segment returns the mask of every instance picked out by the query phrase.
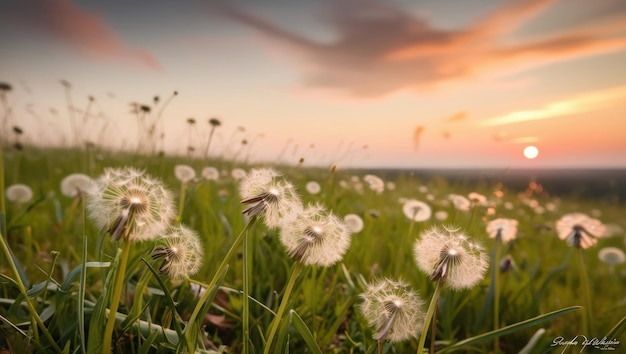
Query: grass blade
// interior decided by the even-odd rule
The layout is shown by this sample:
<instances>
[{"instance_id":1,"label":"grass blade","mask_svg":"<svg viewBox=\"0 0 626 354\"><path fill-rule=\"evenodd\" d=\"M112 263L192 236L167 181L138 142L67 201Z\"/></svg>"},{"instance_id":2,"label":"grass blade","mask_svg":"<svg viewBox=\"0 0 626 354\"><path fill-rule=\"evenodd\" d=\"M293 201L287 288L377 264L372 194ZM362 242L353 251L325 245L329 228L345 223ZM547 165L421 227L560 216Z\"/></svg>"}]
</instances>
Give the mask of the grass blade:
<instances>
[{"instance_id":1,"label":"grass blade","mask_svg":"<svg viewBox=\"0 0 626 354\"><path fill-rule=\"evenodd\" d=\"M511 325L470 338L458 342L439 351L440 354L454 351L469 346L492 340L497 337L517 331L531 326L536 325L555 318L577 310L581 310L582 306L573 306L548 313Z\"/></svg>"},{"instance_id":2,"label":"grass blade","mask_svg":"<svg viewBox=\"0 0 626 354\"><path fill-rule=\"evenodd\" d=\"M296 311L292 309L290 312L290 321L298 332L302 337L307 344L310 351L315 354L322 354L322 352L315 340L310 330Z\"/></svg>"}]
</instances>

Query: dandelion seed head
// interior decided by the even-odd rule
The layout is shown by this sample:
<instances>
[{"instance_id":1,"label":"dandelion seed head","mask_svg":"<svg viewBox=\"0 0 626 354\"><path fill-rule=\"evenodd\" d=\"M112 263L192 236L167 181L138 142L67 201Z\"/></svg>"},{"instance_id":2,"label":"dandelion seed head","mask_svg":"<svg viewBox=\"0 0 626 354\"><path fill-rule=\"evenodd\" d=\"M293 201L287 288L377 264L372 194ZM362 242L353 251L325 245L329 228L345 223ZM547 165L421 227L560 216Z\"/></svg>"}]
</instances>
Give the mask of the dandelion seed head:
<instances>
[{"instance_id":1,"label":"dandelion seed head","mask_svg":"<svg viewBox=\"0 0 626 354\"><path fill-rule=\"evenodd\" d=\"M448 213L445 211L442 210L435 212L435 219L436 219L439 221L443 221L447 219L448 217Z\"/></svg>"},{"instance_id":2,"label":"dandelion seed head","mask_svg":"<svg viewBox=\"0 0 626 354\"><path fill-rule=\"evenodd\" d=\"M60 185L61 193L67 197L74 198L87 192L91 187L93 180L88 176L84 174L79 173L75 173L67 176L62 180Z\"/></svg>"},{"instance_id":3,"label":"dandelion seed head","mask_svg":"<svg viewBox=\"0 0 626 354\"><path fill-rule=\"evenodd\" d=\"M518 225L518 221L514 219L506 218L497 218L487 223L486 230L490 238L494 238L506 243L516 238Z\"/></svg>"},{"instance_id":4,"label":"dandelion seed head","mask_svg":"<svg viewBox=\"0 0 626 354\"><path fill-rule=\"evenodd\" d=\"M468 198L473 204L482 206L486 206L488 203L486 196L476 192L471 192L468 194Z\"/></svg>"},{"instance_id":5,"label":"dandelion seed head","mask_svg":"<svg viewBox=\"0 0 626 354\"><path fill-rule=\"evenodd\" d=\"M280 174L270 168L264 168L262 169L254 169L241 181L239 190L242 202L246 207L243 213L249 217L262 216L267 227L272 228L280 226L281 220L287 216L299 212L302 208L300 199L293 185L281 178Z\"/></svg>"},{"instance_id":6,"label":"dandelion seed head","mask_svg":"<svg viewBox=\"0 0 626 354\"><path fill-rule=\"evenodd\" d=\"M327 267L336 263L342 259L350 244L351 238L347 226L335 215L326 211L321 205L314 204L287 218L282 225L280 233L280 240L290 257L299 262L308 265Z\"/></svg>"},{"instance_id":7,"label":"dandelion seed head","mask_svg":"<svg viewBox=\"0 0 626 354\"><path fill-rule=\"evenodd\" d=\"M449 194L448 198L453 204L456 209L463 211L468 211L470 208L471 204L469 200L465 197L461 195L455 194Z\"/></svg>"},{"instance_id":8,"label":"dandelion seed head","mask_svg":"<svg viewBox=\"0 0 626 354\"><path fill-rule=\"evenodd\" d=\"M33 197L33 193L31 188L24 184L14 184L5 189L5 193L7 200L17 204L23 204L29 202Z\"/></svg>"},{"instance_id":9,"label":"dandelion seed head","mask_svg":"<svg viewBox=\"0 0 626 354\"><path fill-rule=\"evenodd\" d=\"M432 211L429 205L421 201L412 199L405 202L403 206L403 212L406 217L410 220L417 222L421 222L430 219Z\"/></svg>"},{"instance_id":10,"label":"dandelion seed head","mask_svg":"<svg viewBox=\"0 0 626 354\"><path fill-rule=\"evenodd\" d=\"M131 241L141 241L154 239L168 227L174 216L174 209L172 195L162 184L159 180L153 178L138 170L131 168L122 168L118 169L108 168L100 177L95 180L87 194L87 208L90 218L95 222L97 226L106 230L117 239L123 235Z\"/></svg>"},{"instance_id":11,"label":"dandelion seed head","mask_svg":"<svg viewBox=\"0 0 626 354\"><path fill-rule=\"evenodd\" d=\"M321 187L319 183L315 181L310 181L306 184L306 188L307 192L314 195L319 193L321 191Z\"/></svg>"},{"instance_id":12,"label":"dandelion seed head","mask_svg":"<svg viewBox=\"0 0 626 354\"><path fill-rule=\"evenodd\" d=\"M626 255L622 249L615 247L605 247L598 252L598 256L599 260L608 265L613 266L621 264L626 262Z\"/></svg>"},{"instance_id":13,"label":"dandelion seed head","mask_svg":"<svg viewBox=\"0 0 626 354\"><path fill-rule=\"evenodd\" d=\"M359 216L355 214L348 214L344 216L344 222L346 226L351 233L357 233L363 230L364 224L363 219Z\"/></svg>"},{"instance_id":14,"label":"dandelion seed head","mask_svg":"<svg viewBox=\"0 0 626 354\"><path fill-rule=\"evenodd\" d=\"M580 247L584 249L594 246L597 242L597 238L604 236L606 228L599 220L594 219L583 213L571 213L563 216L557 221L555 226L559 239L566 240L569 245L573 247Z\"/></svg>"},{"instance_id":15,"label":"dandelion seed head","mask_svg":"<svg viewBox=\"0 0 626 354\"><path fill-rule=\"evenodd\" d=\"M370 189L379 194L383 192L385 188L385 184L383 180L379 177L374 175L368 174L363 177L363 180L368 184Z\"/></svg>"},{"instance_id":16,"label":"dandelion seed head","mask_svg":"<svg viewBox=\"0 0 626 354\"><path fill-rule=\"evenodd\" d=\"M160 272L175 280L179 280L188 278L197 272L200 268L202 264L203 249L202 249L199 238L195 232L184 225L170 227L157 241L157 245L151 255L153 259L162 259L162 263L160 267Z\"/></svg>"},{"instance_id":17,"label":"dandelion seed head","mask_svg":"<svg viewBox=\"0 0 626 354\"><path fill-rule=\"evenodd\" d=\"M186 183L192 180L196 177L196 173L194 169L190 166L182 164L180 164L175 166L174 173L175 171L175 177L180 181L184 183Z\"/></svg>"},{"instance_id":18,"label":"dandelion seed head","mask_svg":"<svg viewBox=\"0 0 626 354\"><path fill-rule=\"evenodd\" d=\"M363 301L360 306L361 311L368 323L368 325L376 331L373 337L377 340L387 339L393 342L397 342L416 337L422 332L424 326L425 314L423 310L424 303L417 293L411 290L403 280L396 281L389 279L383 279L367 285L365 292L360 295Z\"/></svg>"},{"instance_id":19,"label":"dandelion seed head","mask_svg":"<svg viewBox=\"0 0 626 354\"><path fill-rule=\"evenodd\" d=\"M247 174L246 171L240 168L236 168L232 170L231 171L231 177L235 180L237 181L242 179L246 177Z\"/></svg>"},{"instance_id":20,"label":"dandelion seed head","mask_svg":"<svg viewBox=\"0 0 626 354\"><path fill-rule=\"evenodd\" d=\"M205 167L203 168L201 174L204 179L209 180L217 181L219 178L220 173L219 172L217 168L209 166L210 167Z\"/></svg>"},{"instance_id":21,"label":"dandelion seed head","mask_svg":"<svg viewBox=\"0 0 626 354\"><path fill-rule=\"evenodd\" d=\"M452 289L458 289L471 288L483 279L488 267L488 257L480 245L471 241L459 228L443 227L435 227L421 233L420 238L414 243L414 256L418 267L435 281L441 280Z\"/></svg>"}]
</instances>

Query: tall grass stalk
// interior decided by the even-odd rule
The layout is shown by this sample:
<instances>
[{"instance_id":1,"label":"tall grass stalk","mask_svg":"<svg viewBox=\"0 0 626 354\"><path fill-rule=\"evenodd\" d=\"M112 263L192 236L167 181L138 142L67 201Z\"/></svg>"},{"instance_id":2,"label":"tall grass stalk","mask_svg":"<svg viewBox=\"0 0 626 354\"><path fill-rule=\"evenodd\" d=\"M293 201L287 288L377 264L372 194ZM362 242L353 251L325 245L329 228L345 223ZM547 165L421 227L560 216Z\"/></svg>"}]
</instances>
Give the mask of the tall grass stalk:
<instances>
[{"instance_id":1,"label":"tall grass stalk","mask_svg":"<svg viewBox=\"0 0 626 354\"><path fill-rule=\"evenodd\" d=\"M296 262L285 289L285 292L283 296L278 310L275 317L271 323L270 330L267 337L267 341L264 350L264 354L269 354L271 349L272 344L276 334L278 328L286 308L297 278L301 271L303 266L301 262Z\"/></svg>"},{"instance_id":2,"label":"tall grass stalk","mask_svg":"<svg viewBox=\"0 0 626 354\"><path fill-rule=\"evenodd\" d=\"M130 250L130 246L131 242L125 238L123 240L124 244L120 254L121 260L117 272L109 308L109 312L103 337L103 342L102 353L107 354L111 353L112 336L115 324L115 320L124 283L125 271L127 266Z\"/></svg>"},{"instance_id":3,"label":"tall grass stalk","mask_svg":"<svg viewBox=\"0 0 626 354\"><path fill-rule=\"evenodd\" d=\"M436 326L436 321L433 320L439 300L440 294L444 284L442 280L437 281L434 293L432 297L427 311L423 329L418 342L417 354L423 354L424 346L430 323L433 321L433 326Z\"/></svg>"},{"instance_id":4,"label":"tall grass stalk","mask_svg":"<svg viewBox=\"0 0 626 354\"><path fill-rule=\"evenodd\" d=\"M185 328L185 338L189 351L193 352L195 349L196 338L193 338L196 333L200 325L198 318L202 309L206 303L212 302L211 295L215 293L211 290L218 285L217 283L228 264L231 258L235 255L237 250L241 244L249 228L257 218L251 218L246 224L233 243L214 274L214 275L207 287L207 291L204 292L202 296L198 301L189 319L187 328Z\"/></svg>"},{"instance_id":5,"label":"tall grass stalk","mask_svg":"<svg viewBox=\"0 0 626 354\"><path fill-rule=\"evenodd\" d=\"M60 348L44 324L35 307L31 301L28 292L23 283L14 261L13 255L5 240L5 236L3 233L0 237L0 247L5 258L12 273L15 278L14 282L24 299L23 300L26 304L32 321L35 325L32 329L35 335L37 335L37 326L41 330L44 336L55 353L62 353Z\"/></svg>"},{"instance_id":6,"label":"tall grass stalk","mask_svg":"<svg viewBox=\"0 0 626 354\"><path fill-rule=\"evenodd\" d=\"M585 303L585 310L583 314L583 328L586 332L585 333L589 336L593 337L594 333L593 319L592 314L593 314L592 307L591 294L589 286L589 282L584 261L583 251L582 247L577 247L577 259L579 268L579 272L581 292L583 294Z\"/></svg>"}]
</instances>

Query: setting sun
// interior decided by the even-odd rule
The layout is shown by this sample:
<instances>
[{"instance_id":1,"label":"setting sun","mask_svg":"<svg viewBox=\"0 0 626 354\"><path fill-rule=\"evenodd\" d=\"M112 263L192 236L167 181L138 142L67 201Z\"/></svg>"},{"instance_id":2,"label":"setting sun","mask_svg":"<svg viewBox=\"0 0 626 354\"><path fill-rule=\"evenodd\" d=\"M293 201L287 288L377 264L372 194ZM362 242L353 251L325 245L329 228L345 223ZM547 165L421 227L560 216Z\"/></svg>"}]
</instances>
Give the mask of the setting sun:
<instances>
[{"instance_id":1,"label":"setting sun","mask_svg":"<svg viewBox=\"0 0 626 354\"><path fill-rule=\"evenodd\" d=\"M526 157L528 159L534 159L538 156L539 152L538 148L534 146L530 145L530 146L525 147L523 153L525 158Z\"/></svg>"}]
</instances>

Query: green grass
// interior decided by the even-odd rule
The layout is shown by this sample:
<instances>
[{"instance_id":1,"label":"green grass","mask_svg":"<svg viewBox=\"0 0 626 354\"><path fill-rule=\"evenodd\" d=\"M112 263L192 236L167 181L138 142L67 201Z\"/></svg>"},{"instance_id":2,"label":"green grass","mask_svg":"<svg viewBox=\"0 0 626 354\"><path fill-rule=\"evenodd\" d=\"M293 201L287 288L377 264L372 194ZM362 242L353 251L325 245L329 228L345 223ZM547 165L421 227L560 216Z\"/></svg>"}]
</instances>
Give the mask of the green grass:
<instances>
[{"instance_id":1,"label":"green grass","mask_svg":"<svg viewBox=\"0 0 626 354\"><path fill-rule=\"evenodd\" d=\"M114 351L121 353L171 352L191 345L211 351L241 352L244 347L244 317L248 329L246 349L251 353L262 352L294 265L279 242L277 230L268 230L260 221L252 224L246 234L250 269L247 307L243 300L244 248L238 247L223 275L215 273L239 233L246 227L238 192L238 183L228 175L233 167L252 168L227 161L152 156L148 157L102 151L27 149L23 151L3 151L5 187L19 182L31 186L35 198L23 206L6 201L7 235L2 235L15 258L0 254L0 351L87 353L85 346L106 322L96 308L107 278L118 247L85 217L82 204L60 194L59 183L68 174L80 172L95 178L107 167L133 166L161 179L175 193L180 193L180 182L174 177L175 164L189 164L199 173L204 166L214 166L229 173L216 181L198 180L187 185L180 221L198 232L202 239L205 257L201 271L190 280L175 282L155 276L142 258L158 269L148 255L154 245L148 242L132 245L123 282L124 288L115 318ZM464 213L442 203L450 193L466 195L473 190L494 200L495 185L451 182L442 178L423 179L407 174L394 175L395 188L376 195L362 180L364 172L282 166L273 166L298 188L304 202L320 202L339 215L354 213L362 217L366 227L354 236L342 263L326 268L304 267L296 280L283 317L277 325L273 348L289 348L290 352L375 353L379 347L358 308L365 283L379 277L403 278L428 302L436 286L416 267L411 249L420 232L441 222L434 220L413 224L404 216L399 198L413 198L427 202L435 211L446 210L450 218L443 223L459 225L491 253L496 242L485 233L486 207ZM507 331L498 338L503 352L518 353L541 327L546 330L530 353L551 352L554 337L570 339L577 335L601 338L615 328L611 334L622 342L615 349L626 350L626 338L620 321L626 314L625 264L612 271L597 259L598 250L609 245L624 249L624 236L600 239L596 246L583 252L594 311L594 333L585 333L580 309L570 309L546 316L541 315L586 304L581 289L576 251L559 239L553 229L554 222L567 212L601 210L601 221L626 228L622 204L610 204L601 200L562 196L556 210L538 214L518 198L518 191L503 189L504 195L495 208L495 216L519 219L519 238L501 247L501 256L512 255L518 267L499 276L499 328ZM477 287L463 291L442 291L437 316L437 349L445 351L487 352L494 350L494 317L490 272ZM190 284L209 284L213 278L220 288L198 312L207 325L202 332L187 331L189 319L198 304ZM383 343L381 350L388 353L417 352L417 338L398 343ZM319 182L323 189L318 195L309 195L304 188L310 179ZM541 205L555 201L545 193L531 196ZM435 201L428 201L417 187L427 186ZM350 178L357 175L364 188L358 192ZM510 211L501 205L507 200L515 206Z\"/></svg>"}]
</instances>

